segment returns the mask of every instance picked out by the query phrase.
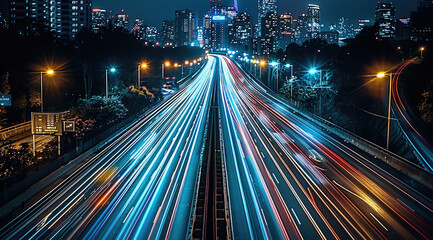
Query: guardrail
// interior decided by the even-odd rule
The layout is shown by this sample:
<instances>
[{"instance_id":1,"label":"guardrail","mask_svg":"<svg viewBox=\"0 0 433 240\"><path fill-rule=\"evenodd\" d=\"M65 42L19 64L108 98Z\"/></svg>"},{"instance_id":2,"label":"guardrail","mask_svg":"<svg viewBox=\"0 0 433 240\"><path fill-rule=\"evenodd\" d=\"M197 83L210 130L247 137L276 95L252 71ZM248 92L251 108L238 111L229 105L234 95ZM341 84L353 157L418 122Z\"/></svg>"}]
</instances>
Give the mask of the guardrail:
<instances>
[{"instance_id":1,"label":"guardrail","mask_svg":"<svg viewBox=\"0 0 433 240\"><path fill-rule=\"evenodd\" d=\"M5 141L12 137L16 136L25 132L30 132L31 130L31 122L29 121L23 123L6 128L2 129L0 129L0 141Z\"/></svg>"},{"instance_id":2,"label":"guardrail","mask_svg":"<svg viewBox=\"0 0 433 240\"><path fill-rule=\"evenodd\" d=\"M329 131L361 150L382 161L402 173L429 188L433 190L433 175L421 167L402 157L378 145L352 133L345 129L331 122L316 115L298 109L294 107L280 95L271 90L260 82L254 75L243 69L241 65L236 62L236 63L244 73L265 89L268 93L291 109L292 111L313 122L320 127Z\"/></svg>"}]
</instances>

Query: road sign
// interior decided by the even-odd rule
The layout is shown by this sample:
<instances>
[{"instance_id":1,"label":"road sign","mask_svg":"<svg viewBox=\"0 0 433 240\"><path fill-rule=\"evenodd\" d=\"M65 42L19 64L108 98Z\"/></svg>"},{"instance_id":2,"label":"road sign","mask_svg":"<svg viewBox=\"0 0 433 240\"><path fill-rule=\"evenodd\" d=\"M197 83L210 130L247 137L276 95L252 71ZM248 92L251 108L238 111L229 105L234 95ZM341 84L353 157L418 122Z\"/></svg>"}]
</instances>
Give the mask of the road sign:
<instances>
[{"instance_id":1,"label":"road sign","mask_svg":"<svg viewBox=\"0 0 433 240\"><path fill-rule=\"evenodd\" d=\"M31 115L32 127L32 134L35 135L54 135L61 136L63 133L62 118L62 114L60 113L32 113Z\"/></svg>"},{"instance_id":2,"label":"road sign","mask_svg":"<svg viewBox=\"0 0 433 240\"><path fill-rule=\"evenodd\" d=\"M74 132L76 131L75 126L75 121L63 121L63 132Z\"/></svg>"},{"instance_id":3,"label":"road sign","mask_svg":"<svg viewBox=\"0 0 433 240\"><path fill-rule=\"evenodd\" d=\"M3 107L10 106L11 106L12 103L11 99L11 95L9 94L0 94L0 106L5 106Z\"/></svg>"}]
</instances>

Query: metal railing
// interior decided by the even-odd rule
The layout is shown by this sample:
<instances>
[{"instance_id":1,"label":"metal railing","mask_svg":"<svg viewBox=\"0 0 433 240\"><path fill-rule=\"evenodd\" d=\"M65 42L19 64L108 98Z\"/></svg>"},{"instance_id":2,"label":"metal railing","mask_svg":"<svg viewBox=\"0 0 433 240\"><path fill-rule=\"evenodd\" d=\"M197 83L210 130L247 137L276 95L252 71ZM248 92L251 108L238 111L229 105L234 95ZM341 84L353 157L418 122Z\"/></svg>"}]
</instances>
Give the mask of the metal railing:
<instances>
[{"instance_id":1,"label":"metal railing","mask_svg":"<svg viewBox=\"0 0 433 240\"><path fill-rule=\"evenodd\" d=\"M0 129L0 141L5 141L12 137L14 137L23 133L32 131L31 130L31 122L29 121L23 123L6 128L2 129Z\"/></svg>"}]
</instances>

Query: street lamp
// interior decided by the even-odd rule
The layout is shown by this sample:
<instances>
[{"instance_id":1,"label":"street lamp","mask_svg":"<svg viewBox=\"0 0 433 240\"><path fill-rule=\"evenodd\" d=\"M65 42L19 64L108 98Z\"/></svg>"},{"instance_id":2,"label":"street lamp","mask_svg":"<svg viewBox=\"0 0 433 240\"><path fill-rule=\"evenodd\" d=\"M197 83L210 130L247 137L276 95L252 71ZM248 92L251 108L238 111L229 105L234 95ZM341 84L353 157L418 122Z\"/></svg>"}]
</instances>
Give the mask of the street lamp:
<instances>
[{"instance_id":1,"label":"street lamp","mask_svg":"<svg viewBox=\"0 0 433 240\"><path fill-rule=\"evenodd\" d=\"M318 73L318 72L320 73L319 80L319 86L318 88L320 89L319 100L319 114L321 117L322 109L322 96L321 92L322 86L322 70L319 70L315 68L313 68L308 71L308 72L310 75L314 75Z\"/></svg>"},{"instance_id":2,"label":"street lamp","mask_svg":"<svg viewBox=\"0 0 433 240\"><path fill-rule=\"evenodd\" d=\"M294 67L292 64L286 64L285 67L287 68L291 68L291 78L293 78L293 77L294 73L293 75Z\"/></svg>"},{"instance_id":3,"label":"street lamp","mask_svg":"<svg viewBox=\"0 0 433 240\"><path fill-rule=\"evenodd\" d=\"M116 72L116 68L109 68L111 69L106 69L106 82L105 97L108 98L108 71L112 72L110 73L114 73Z\"/></svg>"},{"instance_id":4,"label":"street lamp","mask_svg":"<svg viewBox=\"0 0 433 240\"><path fill-rule=\"evenodd\" d=\"M387 76L389 76L389 90L388 103L388 107L387 126L387 132L386 145L386 149L389 150L389 145L390 129L391 111L391 107L392 89L392 80L393 74L391 73L381 72L377 74L377 78L383 78Z\"/></svg>"},{"instance_id":5,"label":"street lamp","mask_svg":"<svg viewBox=\"0 0 433 240\"><path fill-rule=\"evenodd\" d=\"M139 90L141 86L141 69L145 69L149 66L145 63L142 63L138 65L138 69L137 70L138 73L137 86Z\"/></svg>"},{"instance_id":6,"label":"street lamp","mask_svg":"<svg viewBox=\"0 0 433 240\"><path fill-rule=\"evenodd\" d=\"M260 61L260 70L259 68L260 72L259 70L260 76L260 81L262 78L262 66L263 68L266 64L266 62L264 61Z\"/></svg>"},{"instance_id":7,"label":"street lamp","mask_svg":"<svg viewBox=\"0 0 433 240\"><path fill-rule=\"evenodd\" d=\"M423 57L423 52L425 49L425 47L421 47L420 49L421 53L421 60Z\"/></svg>"},{"instance_id":8,"label":"street lamp","mask_svg":"<svg viewBox=\"0 0 433 240\"><path fill-rule=\"evenodd\" d=\"M43 75L44 73L48 75L53 75L54 73L54 71L50 69L45 72L41 72L40 75L41 87L40 92L40 96L41 100L40 98L41 108L41 112L44 112L43 103Z\"/></svg>"},{"instance_id":9,"label":"street lamp","mask_svg":"<svg viewBox=\"0 0 433 240\"><path fill-rule=\"evenodd\" d=\"M276 90L278 93L279 84L278 86L279 78L279 67L280 63L275 61L269 63L269 66L274 67L275 67L276 83ZM268 71L268 82L269 86L271 82L271 74L273 77L273 71Z\"/></svg>"},{"instance_id":10,"label":"street lamp","mask_svg":"<svg viewBox=\"0 0 433 240\"><path fill-rule=\"evenodd\" d=\"M166 62L162 64L162 79L164 79L165 75L165 69L166 67L170 67L170 65L171 65L169 61L166 61Z\"/></svg>"}]
</instances>

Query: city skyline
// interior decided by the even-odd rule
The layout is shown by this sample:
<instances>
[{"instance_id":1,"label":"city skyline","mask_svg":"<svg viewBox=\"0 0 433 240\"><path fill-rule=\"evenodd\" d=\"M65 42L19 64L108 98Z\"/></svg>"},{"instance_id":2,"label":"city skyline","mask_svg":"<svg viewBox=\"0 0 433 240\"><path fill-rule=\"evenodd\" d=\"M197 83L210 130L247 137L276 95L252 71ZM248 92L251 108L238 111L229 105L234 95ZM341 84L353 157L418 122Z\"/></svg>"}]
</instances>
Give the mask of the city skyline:
<instances>
[{"instance_id":1,"label":"city skyline","mask_svg":"<svg viewBox=\"0 0 433 240\"><path fill-rule=\"evenodd\" d=\"M211 1L203 0L199 2L192 0L182 1L182 2L171 0L136 3L130 0L121 2L112 0L103 1L99 0L95 0L92 7L111 10L115 13L124 9L126 13L130 15L130 19L140 18L144 20L145 24L160 27L162 21L168 19L174 19L174 11L177 10L189 8L199 16L203 16L209 9ZM352 21L359 19L367 19L374 20L375 9L377 4L377 0L369 0L361 2L356 2L341 0L317 1L308 1L304 0L299 2L277 1L278 13L282 14L287 12L292 13L294 17L307 12L307 7L309 3L320 5L322 13L323 23L327 25L335 23L339 17L347 17ZM394 0L396 1L391 1L397 10L396 17L401 18L410 17L410 12L416 10L417 5L417 1ZM258 12L257 5L257 1L238 1L239 8L239 12L246 12L252 16L252 21L257 23L257 16ZM230 6L233 5L233 1L223 0L222 3Z\"/></svg>"}]
</instances>

